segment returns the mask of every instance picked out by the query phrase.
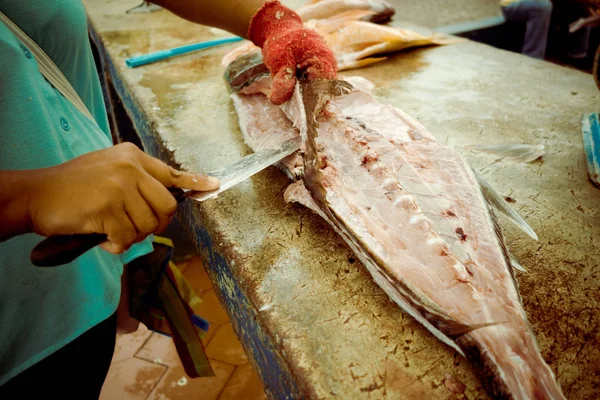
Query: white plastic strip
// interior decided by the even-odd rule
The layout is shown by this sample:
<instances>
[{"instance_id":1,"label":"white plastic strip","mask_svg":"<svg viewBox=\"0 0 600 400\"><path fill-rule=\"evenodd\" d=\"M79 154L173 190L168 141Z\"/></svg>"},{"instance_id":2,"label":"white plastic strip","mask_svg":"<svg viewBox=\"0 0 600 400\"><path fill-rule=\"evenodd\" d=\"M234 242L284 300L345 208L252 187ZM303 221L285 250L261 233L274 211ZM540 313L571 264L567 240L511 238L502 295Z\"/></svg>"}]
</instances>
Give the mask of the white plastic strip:
<instances>
[{"instance_id":1,"label":"white plastic strip","mask_svg":"<svg viewBox=\"0 0 600 400\"><path fill-rule=\"evenodd\" d=\"M36 59L40 71L45 78L68 100L80 111L91 120L95 123L95 120L72 86L60 70L49 57L34 41L3 13L0 10L0 19L13 33L20 41L28 47Z\"/></svg>"}]
</instances>

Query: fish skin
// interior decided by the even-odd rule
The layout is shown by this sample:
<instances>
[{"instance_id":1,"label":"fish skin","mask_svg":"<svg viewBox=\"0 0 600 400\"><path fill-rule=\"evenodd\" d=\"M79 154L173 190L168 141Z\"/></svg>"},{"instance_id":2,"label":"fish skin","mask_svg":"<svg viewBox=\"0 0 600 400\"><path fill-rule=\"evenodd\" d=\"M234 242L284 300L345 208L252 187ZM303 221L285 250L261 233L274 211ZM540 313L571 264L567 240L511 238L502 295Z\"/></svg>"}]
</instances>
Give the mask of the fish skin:
<instances>
[{"instance_id":1,"label":"fish skin","mask_svg":"<svg viewBox=\"0 0 600 400\"><path fill-rule=\"evenodd\" d=\"M441 34L423 35L410 30L379 25L365 20L375 12L371 9L366 7L352 9L320 19L314 19L305 22L305 26L316 31L323 37L336 56L339 71L354 69L385 60L387 57L374 57L380 54L385 54L417 47L453 44L462 41L462 39L449 37ZM260 49L250 42L245 42L234 49L223 58L222 65L226 67L242 55L260 53ZM354 1L363 2L363 0L351 0ZM323 3L329 0L322 0ZM302 8L296 11L300 12Z\"/></svg>"},{"instance_id":2,"label":"fish skin","mask_svg":"<svg viewBox=\"0 0 600 400\"><path fill-rule=\"evenodd\" d=\"M395 9L390 4L385 1L379 0L320 0L309 2L296 10L304 21L319 19L326 19L348 11L363 10L371 12L362 16L363 20L376 23L383 23L389 21L395 13Z\"/></svg>"}]
</instances>

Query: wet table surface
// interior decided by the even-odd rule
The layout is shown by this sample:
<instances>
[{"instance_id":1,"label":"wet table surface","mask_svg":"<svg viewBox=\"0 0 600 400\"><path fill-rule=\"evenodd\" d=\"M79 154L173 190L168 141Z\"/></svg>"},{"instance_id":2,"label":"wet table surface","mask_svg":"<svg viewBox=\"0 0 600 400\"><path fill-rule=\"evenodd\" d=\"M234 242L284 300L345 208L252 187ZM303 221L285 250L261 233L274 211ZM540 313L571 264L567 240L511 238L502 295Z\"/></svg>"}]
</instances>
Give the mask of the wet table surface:
<instances>
[{"instance_id":1,"label":"wet table surface","mask_svg":"<svg viewBox=\"0 0 600 400\"><path fill-rule=\"evenodd\" d=\"M502 219L508 245L529 272L517 274L524 304L544 356L570 399L600 398L600 192L587 178L579 120L582 113L597 111L600 97L590 75L469 42L444 47L423 49L397 55L383 63L347 74L364 76L377 84L376 98L404 110L419 120L441 141L458 148L501 194L512 197L514 206L538 233L539 241L533 241ZM203 254L212 279L250 358L258 369L268 393L277 398L404 398L408 399L487 398L480 380L469 363L437 340L387 298L342 241L326 223L301 206L284 204L283 192L289 182L283 173L273 167L202 205L186 201L180 210L181 219ZM211 171L250 153L242 138L219 60L233 45L188 55L135 69L125 67L126 57L225 36L224 32L190 24L164 11L145 14L125 14L138 0L86 1L93 35L115 87L147 151L191 171ZM527 164L498 161L492 156L468 152L464 146L485 143L524 143L545 145L543 161ZM466 388L463 395L452 394L444 384L450 376L462 382Z\"/></svg>"},{"instance_id":2,"label":"wet table surface","mask_svg":"<svg viewBox=\"0 0 600 400\"><path fill-rule=\"evenodd\" d=\"M388 2L394 5L397 12L397 19L414 23L427 28L435 28L449 25L462 24L485 19L502 16L500 4L500 0L393 0Z\"/></svg>"}]
</instances>

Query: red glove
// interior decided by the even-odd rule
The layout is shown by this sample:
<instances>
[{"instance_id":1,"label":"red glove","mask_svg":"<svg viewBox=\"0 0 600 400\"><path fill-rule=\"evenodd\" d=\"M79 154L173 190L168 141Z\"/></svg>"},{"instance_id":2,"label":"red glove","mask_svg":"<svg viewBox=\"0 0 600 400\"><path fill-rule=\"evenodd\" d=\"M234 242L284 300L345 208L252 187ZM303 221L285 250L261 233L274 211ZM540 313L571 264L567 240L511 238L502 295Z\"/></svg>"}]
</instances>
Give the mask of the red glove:
<instances>
[{"instance_id":1,"label":"red glove","mask_svg":"<svg viewBox=\"0 0 600 400\"><path fill-rule=\"evenodd\" d=\"M253 43L262 48L264 62L271 72L273 78L272 89L269 98L273 104L279 105L285 102L292 96L296 82L297 76L303 76L310 80L323 79L335 79L337 72L337 66L335 56L323 39L316 31L304 28L301 17L294 11L282 5L277 1L268 1L257 12L251 20L248 37Z\"/></svg>"}]
</instances>

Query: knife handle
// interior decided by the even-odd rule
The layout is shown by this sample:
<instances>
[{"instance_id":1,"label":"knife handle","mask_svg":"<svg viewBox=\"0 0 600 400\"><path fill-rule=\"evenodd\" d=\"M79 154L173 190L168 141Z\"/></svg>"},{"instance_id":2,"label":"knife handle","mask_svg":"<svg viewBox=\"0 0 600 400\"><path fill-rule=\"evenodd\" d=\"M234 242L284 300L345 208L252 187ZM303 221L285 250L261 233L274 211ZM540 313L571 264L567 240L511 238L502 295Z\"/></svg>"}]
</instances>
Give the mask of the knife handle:
<instances>
[{"instance_id":1,"label":"knife handle","mask_svg":"<svg viewBox=\"0 0 600 400\"><path fill-rule=\"evenodd\" d=\"M53 267L63 265L71 262L89 250L105 242L108 239L106 234L94 233L90 234L59 235L46 238L37 245L33 250L31 254L31 261L33 265L40 267ZM185 191L178 188L169 188L170 192L179 203L185 199Z\"/></svg>"}]
</instances>

